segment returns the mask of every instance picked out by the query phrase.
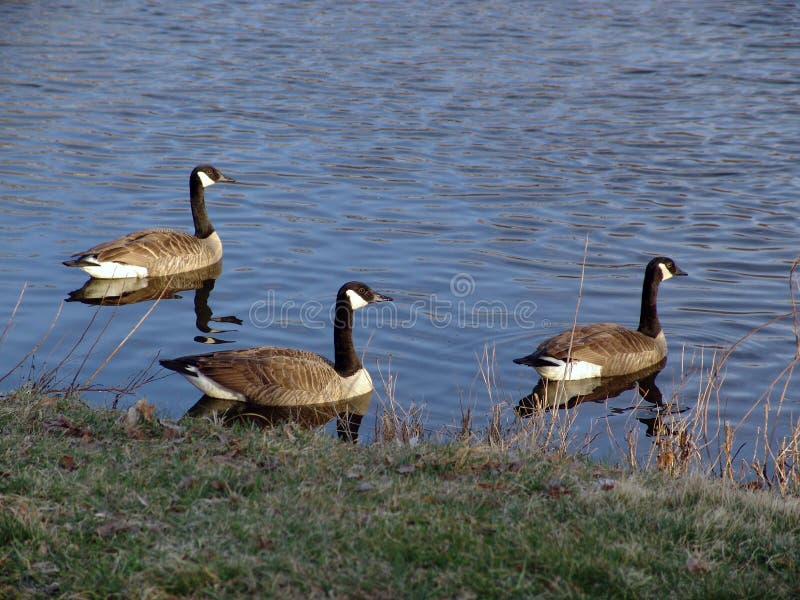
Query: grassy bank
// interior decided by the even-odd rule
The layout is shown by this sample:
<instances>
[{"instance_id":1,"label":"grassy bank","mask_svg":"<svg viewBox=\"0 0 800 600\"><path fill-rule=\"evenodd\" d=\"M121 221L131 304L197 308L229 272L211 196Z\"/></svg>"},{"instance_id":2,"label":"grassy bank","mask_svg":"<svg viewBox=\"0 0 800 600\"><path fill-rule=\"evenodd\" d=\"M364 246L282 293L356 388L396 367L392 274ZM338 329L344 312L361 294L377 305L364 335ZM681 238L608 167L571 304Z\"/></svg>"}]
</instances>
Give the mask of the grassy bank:
<instances>
[{"instance_id":1,"label":"grassy bank","mask_svg":"<svg viewBox=\"0 0 800 600\"><path fill-rule=\"evenodd\" d=\"M359 446L288 426L262 430L246 425L230 428L202 419L185 419L176 425L157 421L145 403L128 413L90 409L78 401L19 392L0 400L0 597L215 597L241 595L293 597L413 598L560 597L798 597L800 591L800 503L796 498L742 488L703 477L673 479L659 473L627 473L574 459L457 443L430 445L380 443Z\"/></svg>"}]
</instances>

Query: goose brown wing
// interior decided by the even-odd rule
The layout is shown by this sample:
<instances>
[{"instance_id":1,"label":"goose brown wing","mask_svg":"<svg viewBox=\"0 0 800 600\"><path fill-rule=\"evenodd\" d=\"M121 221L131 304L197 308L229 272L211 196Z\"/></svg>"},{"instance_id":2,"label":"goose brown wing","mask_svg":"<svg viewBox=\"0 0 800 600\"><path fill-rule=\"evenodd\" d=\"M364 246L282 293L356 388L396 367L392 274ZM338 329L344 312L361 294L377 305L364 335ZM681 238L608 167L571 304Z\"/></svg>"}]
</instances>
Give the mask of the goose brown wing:
<instances>
[{"instance_id":1,"label":"goose brown wing","mask_svg":"<svg viewBox=\"0 0 800 600\"><path fill-rule=\"evenodd\" d=\"M99 262L112 262L147 267L155 260L163 256L178 257L190 257L201 253L203 246L201 240L190 234L166 229L148 229L127 234L113 240L101 243L85 251L76 253L74 257L95 256Z\"/></svg>"},{"instance_id":2,"label":"goose brown wing","mask_svg":"<svg viewBox=\"0 0 800 600\"><path fill-rule=\"evenodd\" d=\"M261 405L280 406L318 404L339 400L341 393L340 377L334 370L331 362L316 353L286 348L264 347L237 351L224 351L194 357L194 361L201 373L226 388L243 394L250 401Z\"/></svg>"},{"instance_id":3,"label":"goose brown wing","mask_svg":"<svg viewBox=\"0 0 800 600\"><path fill-rule=\"evenodd\" d=\"M655 340L641 333L613 323L596 323L576 327L573 334L572 330L567 330L544 342L537 349L537 353L565 360L568 356L573 360L577 360L606 365L612 362L625 361L627 356L637 356L639 361L652 352L654 358L660 353Z\"/></svg>"}]
</instances>

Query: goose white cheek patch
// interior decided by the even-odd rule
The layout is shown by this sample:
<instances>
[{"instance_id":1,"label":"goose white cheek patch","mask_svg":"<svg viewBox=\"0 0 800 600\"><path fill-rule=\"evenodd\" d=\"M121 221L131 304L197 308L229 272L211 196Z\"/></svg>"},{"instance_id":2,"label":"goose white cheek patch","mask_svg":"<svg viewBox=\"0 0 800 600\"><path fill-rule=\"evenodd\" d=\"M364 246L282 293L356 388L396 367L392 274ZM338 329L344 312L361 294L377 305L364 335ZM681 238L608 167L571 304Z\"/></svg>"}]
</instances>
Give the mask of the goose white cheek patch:
<instances>
[{"instance_id":1,"label":"goose white cheek patch","mask_svg":"<svg viewBox=\"0 0 800 600\"><path fill-rule=\"evenodd\" d=\"M659 267L662 273L662 280L666 280L673 277L673 275L669 270L663 263L659 263Z\"/></svg>"},{"instance_id":2,"label":"goose white cheek patch","mask_svg":"<svg viewBox=\"0 0 800 600\"><path fill-rule=\"evenodd\" d=\"M365 306L369 304L366 300L353 290L347 290L346 293L350 302L352 309L355 310Z\"/></svg>"},{"instance_id":3,"label":"goose white cheek patch","mask_svg":"<svg viewBox=\"0 0 800 600\"><path fill-rule=\"evenodd\" d=\"M208 187L212 185L217 182L212 179L203 171L198 171L198 176L202 185L204 188Z\"/></svg>"}]
</instances>

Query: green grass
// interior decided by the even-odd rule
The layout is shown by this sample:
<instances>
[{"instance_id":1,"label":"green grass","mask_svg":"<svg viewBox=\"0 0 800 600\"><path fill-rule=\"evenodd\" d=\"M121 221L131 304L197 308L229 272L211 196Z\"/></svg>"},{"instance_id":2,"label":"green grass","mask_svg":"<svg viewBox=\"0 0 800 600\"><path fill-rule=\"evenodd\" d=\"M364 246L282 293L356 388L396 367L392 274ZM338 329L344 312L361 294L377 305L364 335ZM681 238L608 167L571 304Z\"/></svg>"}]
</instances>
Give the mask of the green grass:
<instances>
[{"instance_id":1,"label":"green grass","mask_svg":"<svg viewBox=\"0 0 800 600\"><path fill-rule=\"evenodd\" d=\"M672 478L660 473L630 473L572 458L461 443L408 445L399 443L345 444L323 434L287 426L261 430L246 424L229 428L204 420L183 419L177 428L147 418L126 427L121 412L90 409L77 400L34 396L21 391L0 399L0 597L136 598L256 596L290 598L324 597L369 598L664 598L797 597L800 593L800 501L795 497L744 489L703 477Z\"/></svg>"}]
</instances>

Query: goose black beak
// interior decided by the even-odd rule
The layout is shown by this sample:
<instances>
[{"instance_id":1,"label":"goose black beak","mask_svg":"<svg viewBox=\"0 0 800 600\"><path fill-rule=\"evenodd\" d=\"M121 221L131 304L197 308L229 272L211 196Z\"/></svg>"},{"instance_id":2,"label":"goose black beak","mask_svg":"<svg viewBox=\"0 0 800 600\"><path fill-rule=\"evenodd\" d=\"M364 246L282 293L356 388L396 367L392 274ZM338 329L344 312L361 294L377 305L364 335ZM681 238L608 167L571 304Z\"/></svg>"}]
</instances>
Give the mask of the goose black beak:
<instances>
[{"instance_id":1,"label":"goose black beak","mask_svg":"<svg viewBox=\"0 0 800 600\"><path fill-rule=\"evenodd\" d=\"M374 295L374 299L373 297L372 302L378 302L393 301L393 298L375 292Z\"/></svg>"},{"instance_id":2,"label":"goose black beak","mask_svg":"<svg viewBox=\"0 0 800 600\"><path fill-rule=\"evenodd\" d=\"M227 183L236 183L238 182L234 179L223 175L222 176L218 181L218 182Z\"/></svg>"},{"instance_id":3,"label":"goose black beak","mask_svg":"<svg viewBox=\"0 0 800 600\"><path fill-rule=\"evenodd\" d=\"M679 267L678 268L676 264L676 272L672 275L677 276L688 276L688 273L684 271Z\"/></svg>"}]
</instances>

